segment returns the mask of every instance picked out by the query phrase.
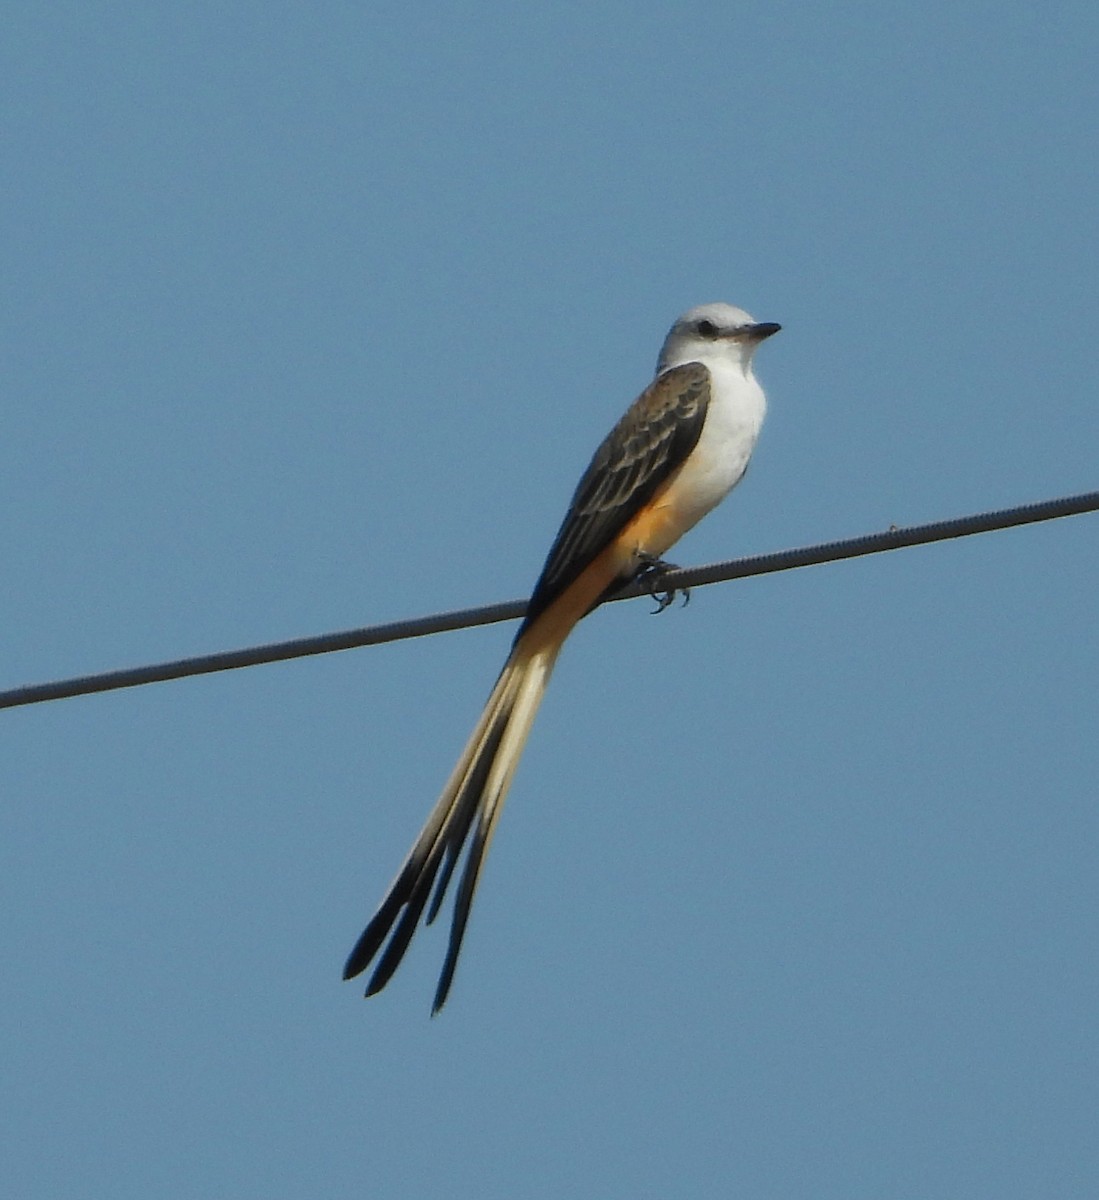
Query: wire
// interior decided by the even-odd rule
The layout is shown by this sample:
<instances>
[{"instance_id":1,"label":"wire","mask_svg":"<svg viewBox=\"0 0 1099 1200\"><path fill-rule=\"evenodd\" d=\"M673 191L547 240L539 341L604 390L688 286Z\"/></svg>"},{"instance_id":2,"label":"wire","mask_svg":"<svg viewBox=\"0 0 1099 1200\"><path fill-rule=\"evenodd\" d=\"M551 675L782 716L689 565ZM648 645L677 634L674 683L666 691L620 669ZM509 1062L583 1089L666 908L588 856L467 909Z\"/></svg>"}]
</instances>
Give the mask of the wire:
<instances>
[{"instance_id":1,"label":"wire","mask_svg":"<svg viewBox=\"0 0 1099 1200\"><path fill-rule=\"evenodd\" d=\"M0 708L8 708L365 646L520 618L525 613L526 601L517 600L481 607L173 661L0 691ZM679 590L977 534L1099 510L1099 490L1073 496L926 524L889 530L849 539L687 568L673 568L659 577L659 592ZM617 601L652 594L645 583L632 583L612 598Z\"/></svg>"}]
</instances>

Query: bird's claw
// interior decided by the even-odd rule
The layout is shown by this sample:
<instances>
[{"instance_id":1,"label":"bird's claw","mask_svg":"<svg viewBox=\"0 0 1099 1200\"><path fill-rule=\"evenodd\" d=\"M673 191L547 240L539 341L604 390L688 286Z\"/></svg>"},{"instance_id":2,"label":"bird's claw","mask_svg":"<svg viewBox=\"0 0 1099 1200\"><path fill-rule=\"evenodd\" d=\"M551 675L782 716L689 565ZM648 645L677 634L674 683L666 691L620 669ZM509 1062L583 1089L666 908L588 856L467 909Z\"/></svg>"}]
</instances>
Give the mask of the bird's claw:
<instances>
[{"instance_id":1,"label":"bird's claw","mask_svg":"<svg viewBox=\"0 0 1099 1200\"><path fill-rule=\"evenodd\" d=\"M648 585L649 594L656 603L657 607L651 611L651 615L656 615L664 611L673 604L678 594L682 595L684 608L690 601L690 588L660 588L661 579L669 572L678 569L676 565L648 555L642 555L640 568L637 574L638 581Z\"/></svg>"}]
</instances>

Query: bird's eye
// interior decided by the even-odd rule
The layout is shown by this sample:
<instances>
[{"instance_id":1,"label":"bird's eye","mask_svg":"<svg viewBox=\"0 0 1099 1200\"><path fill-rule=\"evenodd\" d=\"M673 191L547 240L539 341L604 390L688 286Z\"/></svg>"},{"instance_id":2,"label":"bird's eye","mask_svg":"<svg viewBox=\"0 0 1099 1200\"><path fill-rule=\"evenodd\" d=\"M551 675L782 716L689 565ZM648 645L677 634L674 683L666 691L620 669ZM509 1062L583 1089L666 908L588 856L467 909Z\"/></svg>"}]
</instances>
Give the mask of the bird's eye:
<instances>
[{"instance_id":1,"label":"bird's eye","mask_svg":"<svg viewBox=\"0 0 1099 1200\"><path fill-rule=\"evenodd\" d=\"M711 339L715 338L718 334L718 327L711 321L707 319L703 319L697 322L697 333L704 338Z\"/></svg>"}]
</instances>

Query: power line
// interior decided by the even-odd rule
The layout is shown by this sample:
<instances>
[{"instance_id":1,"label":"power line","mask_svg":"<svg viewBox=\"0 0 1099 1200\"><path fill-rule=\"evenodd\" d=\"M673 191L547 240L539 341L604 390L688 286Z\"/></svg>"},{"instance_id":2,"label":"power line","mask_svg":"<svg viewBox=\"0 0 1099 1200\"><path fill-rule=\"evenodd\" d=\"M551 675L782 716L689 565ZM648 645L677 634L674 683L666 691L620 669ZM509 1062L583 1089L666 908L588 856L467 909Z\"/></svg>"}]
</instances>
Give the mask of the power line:
<instances>
[{"instance_id":1,"label":"power line","mask_svg":"<svg viewBox=\"0 0 1099 1200\"><path fill-rule=\"evenodd\" d=\"M518 618L525 614L526 601L518 600L248 648L18 688L0 693L0 709L157 682L388 642ZM660 577L659 590L684 589L972 535L1099 510L1099 490L1082 494L916 526L897 528L849 539L670 571ZM613 600L621 600L651 594L643 582L626 586Z\"/></svg>"}]
</instances>

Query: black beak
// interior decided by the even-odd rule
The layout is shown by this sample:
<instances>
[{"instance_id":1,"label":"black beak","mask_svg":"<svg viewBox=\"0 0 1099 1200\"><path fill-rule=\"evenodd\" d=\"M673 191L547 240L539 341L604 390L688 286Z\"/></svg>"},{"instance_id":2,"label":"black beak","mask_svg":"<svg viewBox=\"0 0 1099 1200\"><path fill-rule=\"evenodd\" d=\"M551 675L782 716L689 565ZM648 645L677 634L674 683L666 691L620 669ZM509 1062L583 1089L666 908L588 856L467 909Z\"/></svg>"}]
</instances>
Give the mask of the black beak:
<instances>
[{"instance_id":1,"label":"black beak","mask_svg":"<svg viewBox=\"0 0 1099 1200\"><path fill-rule=\"evenodd\" d=\"M752 340L757 341L761 341L773 335L781 330L781 325L774 322L762 322L744 327L744 333Z\"/></svg>"}]
</instances>

